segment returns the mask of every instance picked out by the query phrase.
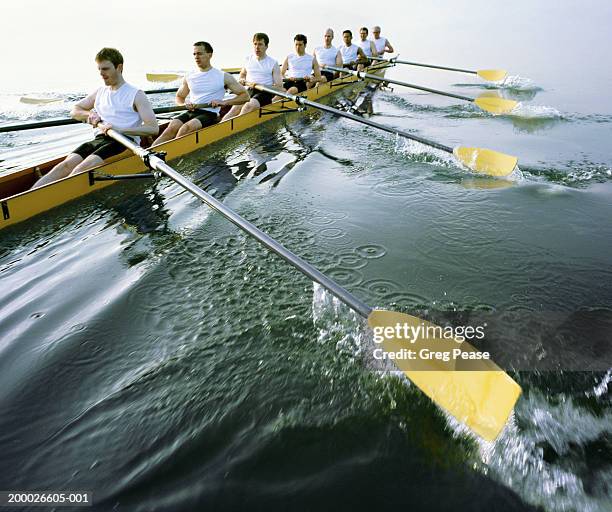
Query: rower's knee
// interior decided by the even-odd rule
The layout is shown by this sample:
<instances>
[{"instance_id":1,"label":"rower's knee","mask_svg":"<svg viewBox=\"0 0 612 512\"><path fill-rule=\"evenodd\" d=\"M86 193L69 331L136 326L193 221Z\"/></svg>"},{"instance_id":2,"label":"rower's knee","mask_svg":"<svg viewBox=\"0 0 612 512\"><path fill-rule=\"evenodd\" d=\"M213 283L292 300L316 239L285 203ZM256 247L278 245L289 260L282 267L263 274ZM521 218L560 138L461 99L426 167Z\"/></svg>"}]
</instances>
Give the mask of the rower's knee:
<instances>
[{"instance_id":1,"label":"rower's knee","mask_svg":"<svg viewBox=\"0 0 612 512\"><path fill-rule=\"evenodd\" d=\"M88 157L75 167L70 174L71 176L88 170L99 165L103 163L103 159L96 155L89 155Z\"/></svg>"},{"instance_id":2,"label":"rower's knee","mask_svg":"<svg viewBox=\"0 0 612 512\"><path fill-rule=\"evenodd\" d=\"M182 125L178 131L177 136L178 137L180 137L188 134L195 131L199 130L202 126L200 122L198 120L194 119L185 124Z\"/></svg>"},{"instance_id":3,"label":"rower's knee","mask_svg":"<svg viewBox=\"0 0 612 512\"><path fill-rule=\"evenodd\" d=\"M287 93L290 94L295 95L299 92L297 87L293 86L288 89L287 88Z\"/></svg>"},{"instance_id":4,"label":"rower's knee","mask_svg":"<svg viewBox=\"0 0 612 512\"><path fill-rule=\"evenodd\" d=\"M251 112L260 108L260 105L258 101L254 99L251 99L251 100L243 105L241 110L241 114L245 114Z\"/></svg>"},{"instance_id":5,"label":"rower's knee","mask_svg":"<svg viewBox=\"0 0 612 512\"><path fill-rule=\"evenodd\" d=\"M184 124L180 121L176 119L172 119L164 132L165 133L167 132L168 136L175 137Z\"/></svg>"}]
</instances>

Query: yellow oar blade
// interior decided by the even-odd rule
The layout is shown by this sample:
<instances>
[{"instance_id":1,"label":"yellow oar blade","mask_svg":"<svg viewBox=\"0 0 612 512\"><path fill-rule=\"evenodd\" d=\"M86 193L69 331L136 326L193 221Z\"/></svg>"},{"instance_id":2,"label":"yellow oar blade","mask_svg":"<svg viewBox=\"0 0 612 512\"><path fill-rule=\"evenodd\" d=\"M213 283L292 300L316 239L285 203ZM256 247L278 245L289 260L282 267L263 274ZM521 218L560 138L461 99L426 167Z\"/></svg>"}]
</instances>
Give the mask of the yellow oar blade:
<instances>
[{"instance_id":1,"label":"yellow oar blade","mask_svg":"<svg viewBox=\"0 0 612 512\"><path fill-rule=\"evenodd\" d=\"M491 70L478 70L477 73L482 79L489 81L496 82L501 81L505 79L507 75L507 70L497 70L493 69Z\"/></svg>"},{"instance_id":2,"label":"yellow oar blade","mask_svg":"<svg viewBox=\"0 0 612 512\"><path fill-rule=\"evenodd\" d=\"M146 73L146 77L148 81L153 82L171 82L179 79L183 77L183 75L175 73Z\"/></svg>"},{"instance_id":3,"label":"yellow oar blade","mask_svg":"<svg viewBox=\"0 0 612 512\"><path fill-rule=\"evenodd\" d=\"M394 311L375 310L369 316L368 323L374 332L374 340L379 343L383 336L382 347L387 354L403 354L404 358L396 357L392 358L400 370L417 386L440 407L470 428L475 433L488 441L494 440L503 429L521 393L521 387L490 360L476 358L476 354L483 355L465 341L459 343L454 339L442 338L442 331L440 327L412 316ZM448 360L441 358L429 358L433 350L449 353ZM421 332L415 336L405 337L409 332ZM412 351L415 355L414 359L408 356L406 351ZM421 327L421 331L407 331Z\"/></svg>"},{"instance_id":4,"label":"yellow oar blade","mask_svg":"<svg viewBox=\"0 0 612 512\"><path fill-rule=\"evenodd\" d=\"M62 100L62 98L43 98L29 97L25 96L20 98L20 102L22 103L29 104L46 104L63 101Z\"/></svg>"},{"instance_id":5,"label":"yellow oar blade","mask_svg":"<svg viewBox=\"0 0 612 512\"><path fill-rule=\"evenodd\" d=\"M482 109L488 112L496 115L509 113L518 105L517 101L496 97L489 96L485 93L474 100L474 103Z\"/></svg>"},{"instance_id":6,"label":"yellow oar blade","mask_svg":"<svg viewBox=\"0 0 612 512\"><path fill-rule=\"evenodd\" d=\"M232 74L237 74L240 72L242 68L240 67L237 67L233 68L222 68L222 71Z\"/></svg>"},{"instance_id":7,"label":"yellow oar blade","mask_svg":"<svg viewBox=\"0 0 612 512\"><path fill-rule=\"evenodd\" d=\"M456 147L453 151L454 156L464 165L476 172L499 177L506 176L512 173L516 167L519 158L485 148L461 147Z\"/></svg>"}]
</instances>

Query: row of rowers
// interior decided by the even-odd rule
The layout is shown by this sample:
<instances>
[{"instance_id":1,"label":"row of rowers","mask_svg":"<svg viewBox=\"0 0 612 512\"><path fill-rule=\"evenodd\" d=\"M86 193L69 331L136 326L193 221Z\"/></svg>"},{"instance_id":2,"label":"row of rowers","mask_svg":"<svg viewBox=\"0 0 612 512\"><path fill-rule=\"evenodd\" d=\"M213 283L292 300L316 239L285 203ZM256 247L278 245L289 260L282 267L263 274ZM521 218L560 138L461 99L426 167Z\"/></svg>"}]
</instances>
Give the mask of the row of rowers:
<instances>
[{"instance_id":1,"label":"row of rowers","mask_svg":"<svg viewBox=\"0 0 612 512\"><path fill-rule=\"evenodd\" d=\"M333 29L326 29L324 36L324 44L316 48L313 55L306 53L307 37L298 33L294 38L295 52L288 55L282 64L267 54L270 38L264 33L256 33L253 37L253 53L247 57L237 81L230 75L212 67L211 62L213 50L208 42L195 42L193 52L197 70L187 75L177 93L176 104L187 106L189 110L175 118L153 144L158 144L218 122L221 106L232 106L224 116L224 120L258 109L271 103L276 98L273 94L252 88L255 83L294 94L298 94L316 85L334 79L338 73L325 69L327 65L357 69L361 69L369 63L370 57L382 56L386 52L390 53L394 51L389 41L380 35L380 27L373 27L373 38L368 40L368 29L363 26L360 30L360 41L358 45L352 43L352 34L350 30L343 31L343 43L338 48L332 45L334 34ZM224 99L226 89L233 93L234 97ZM202 109L197 105L208 105Z\"/></svg>"},{"instance_id":2,"label":"row of rowers","mask_svg":"<svg viewBox=\"0 0 612 512\"><path fill-rule=\"evenodd\" d=\"M171 120L165 130L158 136L159 126L151 105L144 92L125 82L123 78L123 56L114 48L103 48L95 57L104 85L74 105L71 115L75 119L91 124L95 130L93 140L82 144L34 184L33 188L44 186L56 180L88 170L125 150L122 145L107 135L108 130L114 129L138 142L141 136L156 137L153 146L219 122L222 107L229 108L224 120L252 111L271 103L275 96L248 86L255 84L264 85L280 91L287 90L294 94L335 77L334 73L324 70L327 65L352 67L365 65L370 57L394 51L389 42L380 36L380 28L374 27L374 40L367 40L367 28L361 28L361 40L370 50L352 44L352 33L347 29L343 34L343 45L338 48L332 46L334 34L330 28L325 32L324 45L317 48L314 57L305 53L306 37L300 34L294 37L295 51L286 58L282 66L266 54L270 38L264 33L256 33L253 38L253 54L248 56L237 81L232 75L210 66L214 48L207 42L195 42L193 52L197 70L187 74L176 94L176 104L185 106L187 110ZM226 90L233 93L226 98Z\"/></svg>"}]
</instances>

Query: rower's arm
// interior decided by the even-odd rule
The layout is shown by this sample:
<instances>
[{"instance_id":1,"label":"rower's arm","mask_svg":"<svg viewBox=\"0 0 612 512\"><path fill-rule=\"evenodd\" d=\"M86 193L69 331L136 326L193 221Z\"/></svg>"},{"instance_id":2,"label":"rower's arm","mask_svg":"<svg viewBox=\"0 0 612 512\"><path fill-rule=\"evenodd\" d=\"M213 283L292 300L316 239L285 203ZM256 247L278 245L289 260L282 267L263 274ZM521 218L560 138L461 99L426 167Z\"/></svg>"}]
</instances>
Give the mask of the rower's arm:
<instances>
[{"instance_id":1,"label":"rower's arm","mask_svg":"<svg viewBox=\"0 0 612 512\"><path fill-rule=\"evenodd\" d=\"M394 53L394 49L388 39L387 38L385 48L383 51L383 52Z\"/></svg>"},{"instance_id":2,"label":"rower's arm","mask_svg":"<svg viewBox=\"0 0 612 512\"><path fill-rule=\"evenodd\" d=\"M336 67L341 67L343 66L343 62L342 58L341 53L339 50L336 55L336 61L335 59L336 65Z\"/></svg>"},{"instance_id":3,"label":"rower's arm","mask_svg":"<svg viewBox=\"0 0 612 512\"><path fill-rule=\"evenodd\" d=\"M246 83L247 71L245 67L243 67L240 72L239 76L239 80L238 80L241 85L245 85Z\"/></svg>"},{"instance_id":4,"label":"rower's arm","mask_svg":"<svg viewBox=\"0 0 612 512\"><path fill-rule=\"evenodd\" d=\"M139 115L143 123L141 126L124 130L119 130L125 135L148 136L156 136L159 131L159 126L154 112L148 99L143 91L139 90L136 94L134 101L134 108Z\"/></svg>"},{"instance_id":5,"label":"rower's arm","mask_svg":"<svg viewBox=\"0 0 612 512\"><path fill-rule=\"evenodd\" d=\"M360 47L358 47L357 50L358 55L357 62L364 62L368 60L368 58Z\"/></svg>"},{"instance_id":6,"label":"rower's arm","mask_svg":"<svg viewBox=\"0 0 612 512\"><path fill-rule=\"evenodd\" d=\"M74 105L71 111L71 117L76 120L84 122L88 122L91 112L94 108L95 101L97 90L92 93L78 102Z\"/></svg>"},{"instance_id":7,"label":"rower's arm","mask_svg":"<svg viewBox=\"0 0 612 512\"><path fill-rule=\"evenodd\" d=\"M320 67L316 57L313 57L313 61L312 66L313 68L314 82L321 82L322 77L321 76Z\"/></svg>"},{"instance_id":8,"label":"rower's arm","mask_svg":"<svg viewBox=\"0 0 612 512\"><path fill-rule=\"evenodd\" d=\"M374 42L370 41L371 52L373 57L378 57L378 53L375 45Z\"/></svg>"},{"instance_id":9,"label":"rower's arm","mask_svg":"<svg viewBox=\"0 0 612 512\"><path fill-rule=\"evenodd\" d=\"M273 88L275 88L279 90L280 91L285 92L283 86L280 68L276 63L272 71L273 84Z\"/></svg>"},{"instance_id":10,"label":"rower's arm","mask_svg":"<svg viewBox=\"0 0 612 512\"><path fill-rule=\"evenodd\" d=\"M283 63L280 71L282 76L284 77L288 69L288 58L287 56Z\"/></svg>"},{"instance_id":11,"label":"rower's arm","mask_svg":"<svg viewBox=\"0 0 612 512\"><path fill-rule=\"evenodd\" d=\"M215 102L216 104L221 105L226 105L230 106L237 105L242 105L250 100L247 90L231 75L228 73L224 73L224 85L231 93L235 94L235 97Z\"/></svg>"},{"instance_id":12,"label":"rower's arm","mask_svg":"<svg viewBox=\"0 0 612 512\"><path fill-rule=\"evenodd\" d=\"M189 94L190 90L186 80L184 78L183 81L176 93L175 99L175 103L180 106L185 105L185 103L186 99Z\"/></svg>"}]
</instances>

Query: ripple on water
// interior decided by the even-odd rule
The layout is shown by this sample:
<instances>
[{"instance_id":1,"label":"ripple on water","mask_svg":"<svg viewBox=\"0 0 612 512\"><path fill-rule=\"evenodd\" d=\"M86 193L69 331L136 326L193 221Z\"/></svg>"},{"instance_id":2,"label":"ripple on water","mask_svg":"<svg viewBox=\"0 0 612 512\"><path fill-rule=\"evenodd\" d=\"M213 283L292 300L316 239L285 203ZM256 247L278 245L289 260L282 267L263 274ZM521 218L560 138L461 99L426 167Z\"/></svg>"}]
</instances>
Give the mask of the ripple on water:
<instances>
[{"instance_id":1,"label":"ripple on water","mask_svg":"<svg viewBox=\"0 0 612 512\"><path fill-rule=\"evenodd\" d=\"M368 262L360 255L355 252L355 250L345 250L336 254L335 256L337 260L340 267L354 269L360 269L366 266Z\"/></svg>"},{"instance_id":2,"label":"ripple on water","mask_svg":"<svg viewBox=\"0 0 612 512\"><path fill-rule=\"evenodd\" d=\"M389 294L396 293L401 291L401 287L396 283L390 280L382 279L372 279L362 283L362 287L369 291L377 296L384 296Z\"/></svg>"},{"instance_id":3,"label":"ripple on water","mask_svg":"<svg viewBox=\"0 0 612 512\"><path fill-rule=\"evenodd\" d=\"M403 291L401 292L392 292L381 296L381 300L386 304L392 306L397 305L412 308L422 308L427 307L430 302L430 300L425 297L415 293Z\"/></svg>"},{"instance_id":4,"label":"ripple on water","mask_svg":"<svg viewBox=\"0 0 612 512\"><path fill-rule=\"evenodd\" d=\"M336 267L332 269L328 272L328 276L339 284L344 287L349 287L353 288L362 283L363 279L363 274L359 270L353 269Z\"/></svg>"},{"instance_id":5,"label":"ripple on water","mask_svg":"<svg viewBox=\"0 0 612 512\"><path fill-rule=\"evenodd\" d=\"M384 246L375 244L367 244L355 248L355 252L360 256L367 259L376 259L381 258L387 254L387 250Z\"/></svg>"}]
</instances>

